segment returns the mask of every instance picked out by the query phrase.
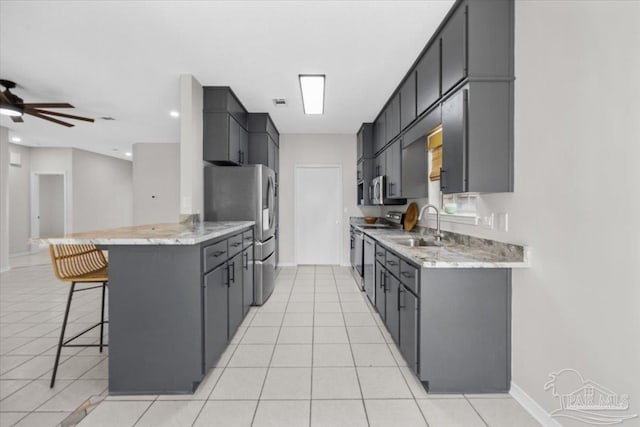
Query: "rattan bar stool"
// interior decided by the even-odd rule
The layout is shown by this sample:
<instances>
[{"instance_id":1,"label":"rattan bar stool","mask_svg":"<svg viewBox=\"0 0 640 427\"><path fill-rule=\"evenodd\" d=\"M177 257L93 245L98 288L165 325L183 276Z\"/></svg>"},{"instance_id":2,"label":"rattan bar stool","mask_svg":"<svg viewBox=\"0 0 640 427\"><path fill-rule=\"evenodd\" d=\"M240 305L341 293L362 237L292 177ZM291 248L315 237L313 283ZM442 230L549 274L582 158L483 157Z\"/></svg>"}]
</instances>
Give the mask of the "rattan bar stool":
<instances>
[{"instance_id":1,"label":"rattan bar stool","mask_svg":"<svg viewBox=\"0 0 640 427\"><path fill-rule=\"evenodd\" d=\"M108 345L103 343L104 333L104 324L109 322L104 320L105 300L105 294L108 282L108 263L102 251L92 244L62 244L60 245L50 245L50 254L55 275L62 281L71 282L62 328L58 345L50 387L54 387L62 347L99 347L100 352ZM101 318L100 322L65 340L64 336L67 325L73 293L97 288L102 288ZM100 327L100 344L72 344L70 343L98 326ZM77 283L102 283L99 285L80 289L76 289Z\"/></svg>"}]
</instances>

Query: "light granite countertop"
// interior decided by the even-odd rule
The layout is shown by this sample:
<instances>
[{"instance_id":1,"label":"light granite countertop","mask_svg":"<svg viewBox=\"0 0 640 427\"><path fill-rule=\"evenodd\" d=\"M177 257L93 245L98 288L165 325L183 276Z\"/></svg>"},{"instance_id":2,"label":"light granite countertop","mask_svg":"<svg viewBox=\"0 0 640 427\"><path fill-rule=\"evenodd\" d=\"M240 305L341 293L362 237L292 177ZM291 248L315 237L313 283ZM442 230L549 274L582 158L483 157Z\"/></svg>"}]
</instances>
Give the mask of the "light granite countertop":
<instances>
[{"instance_id":1,"label":"light granite countertop","mask_svg":"<svg viewBox=\"0 0 640 427\"><path fill-rule=\"evenodd\" d=\"M224 236L254 225L255 221L222 221L220 222L204 222L196 226L173 223L154 224L125 227L69 234L63 237L45 238L35 240L42 244L85 244L108 245L191 245Z\"/></svg>"},{"instance_id":2,"label":"light granite countertop","mask_svg":"<svg viewBox=\"0 0 640 427\"><path fill-rule=\"evenodd\" d=\"M420 234L424 229L414 232L406 232L402 229L392 228L368 229L362 224L351 222L353 226L359 229L365 234L376 240L384 246L412 261L423 268L521 268L529 266L529 256L527 247L452 233L444 232L444 238L441 246L409 247L398 243L397 238L417 238L422 237L426 240L433 240L433 234Z\"/></svg>"}]
</instances>

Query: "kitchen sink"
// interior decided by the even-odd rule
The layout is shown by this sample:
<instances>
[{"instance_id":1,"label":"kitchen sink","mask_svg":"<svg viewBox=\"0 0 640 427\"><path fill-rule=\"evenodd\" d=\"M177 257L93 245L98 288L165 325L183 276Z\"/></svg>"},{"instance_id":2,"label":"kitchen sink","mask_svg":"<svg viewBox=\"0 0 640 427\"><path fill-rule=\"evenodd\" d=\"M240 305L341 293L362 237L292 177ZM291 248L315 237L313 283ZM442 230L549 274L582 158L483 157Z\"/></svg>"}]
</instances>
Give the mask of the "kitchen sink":
<instances>
[{"instance_id":1,"label":"kitchen sink","mask_svg":"<svg viewBox=\"0 0 640 427\"><path fill-rule=\"evenodd\" d=\"M393 238L394 242L401 245L411 247L436 247L443 246L441 242L434 240L429 240L422 238L409 238L404 237L400 238Z\"/></svg>"}]
</instances>

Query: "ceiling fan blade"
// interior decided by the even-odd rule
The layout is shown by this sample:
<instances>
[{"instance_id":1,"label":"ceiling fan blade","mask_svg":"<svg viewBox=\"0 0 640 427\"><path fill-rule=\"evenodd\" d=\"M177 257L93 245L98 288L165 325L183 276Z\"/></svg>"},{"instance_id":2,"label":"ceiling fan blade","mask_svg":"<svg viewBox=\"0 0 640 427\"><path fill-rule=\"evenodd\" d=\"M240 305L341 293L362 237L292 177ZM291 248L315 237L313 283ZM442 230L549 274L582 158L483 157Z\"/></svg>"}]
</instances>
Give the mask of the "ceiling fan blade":
<instances>
[{"instance_id":1,"label":"ceiling fan blade","mask_svg":"<svg viewBox=\"0 0 640 427\"><path fill-rule=\"evenodd\" d=\"M25 111L33 111L37 113L44 114L52 116L64 117L65 118L80 120L90 122L94 122L95 120L91 118L61 113L56 112L52 111L43 110L32 108L26 108Z\"/></svg>"},{"instance_id":2,"label":"ceiling fan blade","mask_svg":"<svg viewBox=\"0 0 640 427\"><path fill-rule=\"evenodd\" d=\"M18 116L12 116L10 117L12 121L16 123L23 122L23 121L22 117Z\"/></svg>"},{"instance_id":3,"label":"ceiling fan blade","mask_svg":"<svg viewBox=\"0 0 640 427\"><path fill-rule=\"evenodd\" d=\"M23 105L26 109L27 107L31 108L75 108L74 106L68 103L25 103Z\"/></svg>"},{"instance_id":4,"label":"ceiling fan blade","mask_svg":"<svg viewBox=\"0 0 640 427\"><path fill-rule=\"evenodd\" d=\"M26 110L25 113L33 116L56 123L67 127L73 127L74 125L70 123L65 122L46 116L41 114L34 110L29 109L31 110Z\"/></svg>"},{"instance_id":5,"label":"ceiling fan blade","mask_svg":"<svg viewBox=\"0 0 640 427\"><path fill-rule=\"evenodd\" d=\"M0 91L0 101L7 104L12 104L8 97L3 93L5 92Z\"/></svg>"}]
</instances>

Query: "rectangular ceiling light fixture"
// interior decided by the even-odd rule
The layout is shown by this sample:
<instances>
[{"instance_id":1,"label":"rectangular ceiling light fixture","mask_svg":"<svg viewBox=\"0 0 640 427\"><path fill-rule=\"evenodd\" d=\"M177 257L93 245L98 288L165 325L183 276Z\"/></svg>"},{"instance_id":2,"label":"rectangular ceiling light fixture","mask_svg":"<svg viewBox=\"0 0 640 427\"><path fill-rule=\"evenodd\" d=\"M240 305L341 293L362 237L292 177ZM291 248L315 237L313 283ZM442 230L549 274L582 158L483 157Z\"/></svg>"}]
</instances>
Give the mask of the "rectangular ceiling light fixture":
<instances>
[{"instance_id":1,"label":"rectangular ceiling light fixture","mask_svg":"<svg viewBox=\"0 0 640 427\"><path fill-rule=\"evenodd\" d=\"M324 97L325 75L299 75L299 78L302 95L304 112L306 114L323 114L324 108Z\"/></svg>"}]
</instances>

